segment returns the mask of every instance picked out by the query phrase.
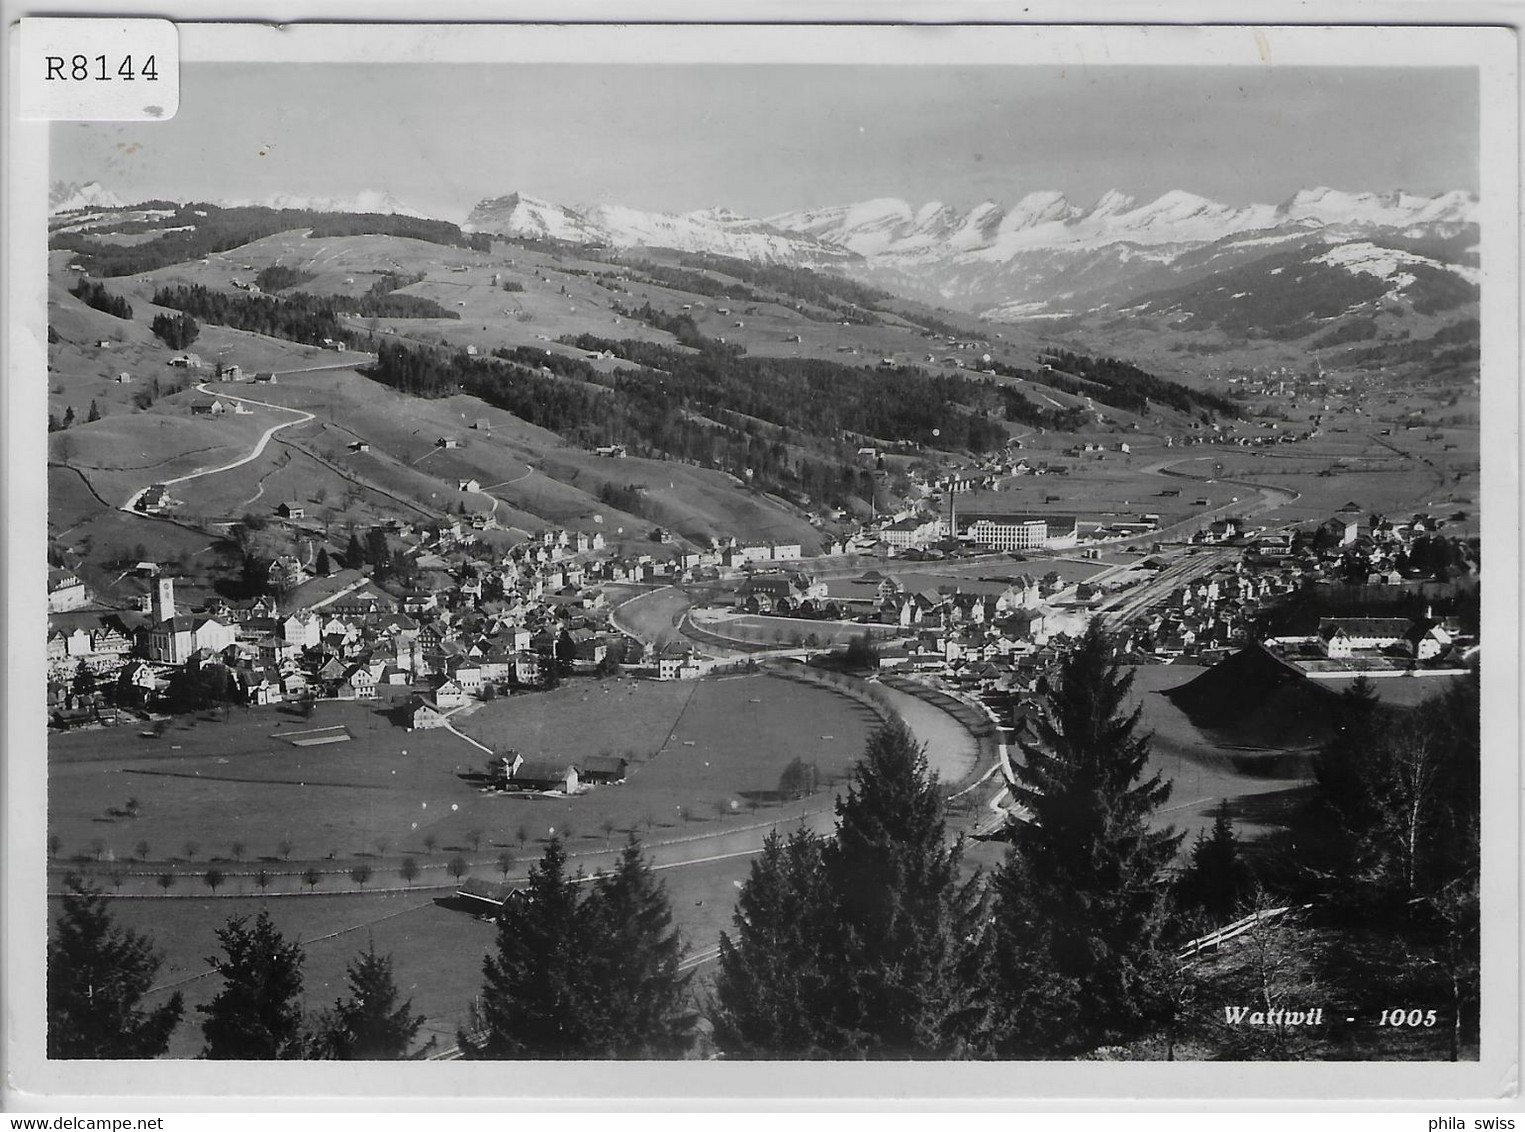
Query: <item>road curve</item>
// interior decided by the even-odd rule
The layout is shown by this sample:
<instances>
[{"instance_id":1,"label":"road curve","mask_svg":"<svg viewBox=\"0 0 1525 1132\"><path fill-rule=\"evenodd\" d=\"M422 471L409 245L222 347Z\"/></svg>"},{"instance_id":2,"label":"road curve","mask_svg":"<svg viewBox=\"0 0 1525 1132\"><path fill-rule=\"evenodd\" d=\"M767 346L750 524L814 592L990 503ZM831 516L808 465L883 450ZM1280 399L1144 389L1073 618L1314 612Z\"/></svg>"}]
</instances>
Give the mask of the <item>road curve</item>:
<instances>
[{"instance_id":1,"label":"road curve","mask_svg":"<svg viewBox=\"0 0 1525 1132\"><path fill-rule=\"evenodd\" d=\"M314 419L314 414L280 405L232 395L225 393L217 393L220 399L259 406L279 411L297 414L294 419L272 426L263 433L251 451L245 456L227 464L212 468L200 469L186 475L156 482L166 487L234 469L249 463L259 458L276 432L293 425L303 424ZM134 512L138 501L151 484L135 491L121 507L123 511ZM198 383L195 388L204 394L212 395L205 383Z\"/></svg>"}]
</instances>

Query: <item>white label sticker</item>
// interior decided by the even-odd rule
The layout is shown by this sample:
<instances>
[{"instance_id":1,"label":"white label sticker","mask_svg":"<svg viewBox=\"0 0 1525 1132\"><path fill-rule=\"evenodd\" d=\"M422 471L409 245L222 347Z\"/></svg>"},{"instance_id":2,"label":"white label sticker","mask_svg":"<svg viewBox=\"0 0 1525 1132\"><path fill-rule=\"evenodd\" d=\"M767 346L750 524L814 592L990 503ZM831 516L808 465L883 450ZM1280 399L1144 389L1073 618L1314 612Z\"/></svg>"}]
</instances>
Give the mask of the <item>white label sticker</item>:
<instances>
[{"instance_id":1,"label":"white label sticker","mask_svg":"<svg viewBox=\"0 0 1525 1132\"><path fill-rule=\"evenodd\" d=\"M20 20L20 117L25 120L98 121L147 121L171 119L179 108L178 30L172 21L155 19L26 18Z\"/></svg>"}]
</instances>

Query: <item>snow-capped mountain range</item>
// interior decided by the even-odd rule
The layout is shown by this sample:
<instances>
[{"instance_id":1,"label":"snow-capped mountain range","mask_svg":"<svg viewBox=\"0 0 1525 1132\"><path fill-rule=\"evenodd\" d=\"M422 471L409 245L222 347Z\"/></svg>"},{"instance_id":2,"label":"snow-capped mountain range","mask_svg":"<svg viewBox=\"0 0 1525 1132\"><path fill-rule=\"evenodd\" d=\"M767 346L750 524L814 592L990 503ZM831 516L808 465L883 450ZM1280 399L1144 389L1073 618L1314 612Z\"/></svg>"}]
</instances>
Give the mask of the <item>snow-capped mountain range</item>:
<instances>
[{"instance_id":1,"label":"snow-capped mountain range","mask_svg":"<svg viewBox=\"0 0 1525 1132\"><path fill-rule=\"evenodd\" d=\"M389 192L381 190L363 190L353 196L342 198L307 196L297 194L277 193L258 198L213 201L225 207L248 207L255 206L281 209L359 214L393 214L423 219L430 218L428 214L411 207Z\"/></svg>"},{"instance_id":2,"label":"snow-capped mountain range","mask_svg":"<svg viewBox=\"0 0 1525 1132\"><path fill-rule=\"evenodd\" d=\"M516 193L478 203L462 228L522 238L549 239L626 248L644 246L715 254L753 261L815 267L839 264L857 257L853 251L836 242L819 239L807 232L784 230L765 221L743 217L727 209L715 208L679 214L643 211L618 205L602 205L573 209Z\"/></svg>"},{"instance_id":3,"label":"snow-capped mountain range","mask_svg":"<svg viewBox=\"0 0 1525 1132\"><path fill-rule=\"evenodd\" d=\"M53 181L49 190L49 215L88 209L124 207L124 203L112 192L96 181L81 183Z\"/></svg>"},{"instance_id":4,"label":"snow-capped mountain range","mask_svg":"<svg viewBox=\"0 0 1525 1132\"><path fill-rule=\"evenodd\" d=\"M917 207L895 197L747 219L722 208L673 215L605 205L575 209L518 194L482 201L463 227L510 236L553 239L621 248L655 246L791 265L832 268L896 291L1003 319L1104 305L1116 287L1173 286L1290 243L1311 241L1327 247L1355 240L1454 238L1476 222L1477 200L1462 190L1428 197L1405 193L1354 193L1314 187L1277 204L1226 205L1177 189L1145 203L1113 190L1085 208L1055 192L1032 192L1010 207L989 200L963 212L937 201Z\"/></svg>"},{"instance_id":5,"label":"snow-capped mountain range","mask_svg":"<svg viewBox=\"0 0 1525 1132\"><path fill-rule=\"evenodd\" d=\"M893 197L751 218L721 207L682 213L646 211L613 204L572 207L515 193L479 202L461 227L470 231L622 249L652 247L838 272L887 290L1002 321L1130 310L1149 297L1190 287L1262 260L1283 270L1302 261L1370 278L1381 272L1397 295L1419 278L1427 285L1449 278L1476 290L1478 200L1462 190L1429 197L1403 192L1371 193L1312 187L1276 204L1223 204L1179 189L1142 202L1119 191L1109 191L1087 207L1054 192L1031 192L1009 206L990 200L964 210L937 201L917 206ZM342 199L285 194L219 203L321 211L428 216L384 190L370 190ZM53 183L49 211L67 223L90 224L90 212L124 208L116 193L94 181L83 184Z\"/></svg>"}]
</instances>

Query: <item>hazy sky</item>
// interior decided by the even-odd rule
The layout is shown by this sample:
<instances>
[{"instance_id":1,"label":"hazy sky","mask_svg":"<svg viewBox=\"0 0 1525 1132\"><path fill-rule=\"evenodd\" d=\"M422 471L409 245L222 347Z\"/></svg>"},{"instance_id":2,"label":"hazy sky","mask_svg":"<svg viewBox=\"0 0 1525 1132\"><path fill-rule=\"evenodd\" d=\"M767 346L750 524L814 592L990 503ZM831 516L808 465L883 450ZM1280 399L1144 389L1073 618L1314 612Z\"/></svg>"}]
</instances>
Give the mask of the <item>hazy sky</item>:
<instances>
[{"instance_id":1,"label":"hazy sky","mask_svg":"<svg viewBox=\"0 0 1525 1132\"><path fill-rule=\"evenodd\" d=\"M1309 186L1430 194L1478 187L1478 98L1475 72L1458 68L838 66L302 64L186 64L179 114L169 123L54 126L50 177L70 181L99 180L123 198L257 199L275 192L344 198L366 189L388 190L419 210L458 221L480 198L518 191L566 204L611 203L674 211L722 205L750 215L879 197L969 206L987 198L1011 204L1029 191L1057 189L1084 205L1113 187L1146 200L1177 187L1228 203L1275 202Z\"/></svg>"}]
</instances>

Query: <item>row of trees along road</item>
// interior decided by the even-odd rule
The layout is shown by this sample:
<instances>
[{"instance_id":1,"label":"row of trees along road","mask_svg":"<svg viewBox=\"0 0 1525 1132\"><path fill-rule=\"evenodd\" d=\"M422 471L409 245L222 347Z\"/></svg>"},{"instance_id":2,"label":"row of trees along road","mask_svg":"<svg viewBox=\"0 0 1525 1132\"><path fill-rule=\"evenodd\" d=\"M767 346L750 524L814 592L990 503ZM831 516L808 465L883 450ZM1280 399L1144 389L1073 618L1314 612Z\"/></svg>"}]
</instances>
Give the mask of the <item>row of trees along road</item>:
<instances>
[{"instance_id":1,"label":"row of trees along road","mask_svg":"<svg viewBox=\"0 0 1525 1132\"><path fill-rule=\"evenodd\" d=\"M1303 822L1253 870L1240 851L1226 805L1177 878L1171 871L1182 838L1156 821L1171 787L1146 771L1150 744L1109 638L1094 624L1063 661L1034 742L1025 743L1012 794L1030 820L1010 823L1008 855L989 877L964 868L962 839L947 836L940 788L906 725L893 719L872 735L827 838L802 829L768 838L739 894L731 931L721 935L714 989L700 1001L681 966L684 948L667 895L633 838L612 870L582 884L554 837L524 888L503 907L480 994L457 1041L466 1058L672 1058L690 1053L706 1016L717 1048L731 1058L1048 1058L1081 1056L1102 1046L1163 1039L1166 1058L1189 1030L1198 1056L1293 1056L1287 1034L1248 1038L1213 1028L1203 1001L1255 1001L1268 1009L1320 979L1354 997L1414 990L1450 997L1453 1058L1477 1009L1478 725L1476 674L1393 724L1361 683L1340 700L1340 728L1319 756ZM201 1010L207 1057L408 1057L422 1021L397 995L389 959L368 950L349 967L351 995L310 1023L300 1009L302 955L262 913L219 930L221 991ZM49 1051L54 1057L150 1056L163 1051L183 1009L178 996L149 1012L139 1005L159 963L148 940L112 926L101 895L74 882L49 953ZM1176 957L1184 939L1272 900L1313 903L1311 916L1249 933L1239 963L1203 976ZM1303 934L1337 940L1321 952L1299 948Z\"/></svg>"}]
</instances>

